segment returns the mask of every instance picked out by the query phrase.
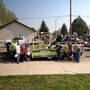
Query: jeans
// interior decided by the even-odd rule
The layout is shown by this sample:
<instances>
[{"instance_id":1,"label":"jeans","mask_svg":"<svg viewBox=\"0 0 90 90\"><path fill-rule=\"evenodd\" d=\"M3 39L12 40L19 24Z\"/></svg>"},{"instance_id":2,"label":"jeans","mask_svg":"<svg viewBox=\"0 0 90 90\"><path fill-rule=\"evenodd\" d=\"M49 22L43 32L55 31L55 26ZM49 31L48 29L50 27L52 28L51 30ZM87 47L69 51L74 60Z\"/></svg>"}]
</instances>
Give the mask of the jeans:
<instances>
[{"instance_id":1,"label":"jeans","mask_svg":"<svg viewBox=\"0 0 90 90\"><path fill-rule=\"evenodd\" d=\"M57 60L58 60L62 58L61 52L57 52Z\"/></svg>"},{"instance_id":2,"label":"jeans","mask_svg":"<svg viewBox=\"0 0 90 90\"><path fill-rule=\"evenodd\" d=\"M16 61L18 64L20 61L20 54L17 54Z\"/></svg>"},{"instance_id":3,"label":"jeans","mask_svg":"<svg viewBox=\"0 0 90 90\"><path fill-rule=\"evenodd\" d=\"M10 54L11 59L15 61L16 61L15 55L16 53L16 51L11 51Z\"/></svg>"},{"instance_id":4,"label":"jeans","mask_svg":"<svg viewBox=\"0 0 90 90\"><path fill-rule=\"evenodd\" d=\"M26 54L24 53L23 53L19 56L21 56L20 60L21 58L21 62L26 61Z\"/></svg>"},{"instance_id":5,"label":"jeans","mask_svg":"<svg viewBox=\"0 0 90 90\"><path fill-rule=\"evenodd\" d=\"M80 54L78 53L76 53L76 62L80 62Z\"/></svg>"},{"instance_id":6,"label":"jeans","mask_svg":"<svg viewBox=\"0 0 90 90\"><path fill-rule=\"evenodd\" d=\"M76 61L76 53L73 53L74 60Z\"/></svg>"}]
</instances>

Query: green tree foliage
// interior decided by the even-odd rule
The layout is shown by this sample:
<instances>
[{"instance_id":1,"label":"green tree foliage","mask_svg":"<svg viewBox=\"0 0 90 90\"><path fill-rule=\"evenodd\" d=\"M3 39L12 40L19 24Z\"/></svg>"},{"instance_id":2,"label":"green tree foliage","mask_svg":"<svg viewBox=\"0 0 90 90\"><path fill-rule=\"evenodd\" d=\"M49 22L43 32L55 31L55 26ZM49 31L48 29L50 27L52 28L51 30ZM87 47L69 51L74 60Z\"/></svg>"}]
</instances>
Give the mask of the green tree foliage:
<instances>
[{"instance_id":1,"label":"green tree foliage","mask_svg":"<svg viewBox=\"0 0 90 90\"><path fill-rule=\"evenodd\" d=\"M61 29L59 28L56 32L56 29L53 33L53 36L56 37L61 34Z\"/></svg>"},{"instance_id":2,"label":"green tree foliage","mask_svg":"<svg viewBox=\"0 0 90 90\"><path fill-rule=\"evenodd\" d=\"M0 21L2 25L6 24L12 21L17 19L16 15L12 12L8 10L7 9L4 4L0 2Z\"/></svg>"},{"instance_id":3,"label":"green tree foliage","mask_svg":"<svg viewBox=\"0 0 90 90\"><path fill-rule=\"evenodd\" d=\"M58 34L58 31L55 30L53 33L53 36L56 38Z\"/></svg>"},{"instance_id":4,"label":"green tree foliage","mask_svg":"<svg viewBox=\"0 0 90 90\"><path fill-rule=\"evenodd\" d=\"M45 21L43 19L39 32L49 32L49 30L46 24L45 25Z\"/></svg>"},{"instance_id":5,"label":"green tree foliage","mask_svg":"<svg viewBox=\"0 0 90 90\"><path fill-rule=\"evenodd\" d=\"M79 17L75 19L72 24L72 32L77 32L78 35L83 35L84 32L89 32L88 26L87 25L85 21L79 16L77 16Z\"/></svg>"},{"instance_id":6,"label":"green tree foliage","mask_svg":"<svg viewBox=\"0 0 90 90\"><path fill-rule=\"evenodd\" d=\"M66 35L68 33L67 29L67 25L66 27L65 22L62 26L61 30L61 34Z\"/></svg>"},{"instance_id":7,"label":"green tree foliage","mask_svg":"<svg viewBox=\"0 0 90 90\"><path fill-rule=\"evenodd\" d=\"M89 32L90 34L90 24L88 27Z\"/></svg>"}]
</instances>

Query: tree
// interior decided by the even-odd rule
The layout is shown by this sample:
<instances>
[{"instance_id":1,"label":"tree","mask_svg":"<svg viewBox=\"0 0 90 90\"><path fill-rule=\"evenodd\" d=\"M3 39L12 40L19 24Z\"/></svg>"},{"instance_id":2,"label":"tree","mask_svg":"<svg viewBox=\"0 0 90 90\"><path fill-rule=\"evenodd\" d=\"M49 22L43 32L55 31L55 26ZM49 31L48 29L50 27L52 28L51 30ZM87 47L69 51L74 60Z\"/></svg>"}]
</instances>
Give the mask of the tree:
<instances>
[{"instance_id":1,"label":"tree","mask_svg":"<svg viewBox=\"0 0 90 90\"><path fill-rule=\"evenodd\" d=\"M12 21L17 19L16 15L12 12L8 10L7 9L3 3L1 1L0 3L0 23L3 25L8 23Z\"/></svg>"},{"instance_id":2,"label":"tree","mask_svg":"<svg viewBox=\"0 0 90 90\"><path fill-rule=\"evenodd\" d=\"M62 26L61 30L61 34L66 35L68 33L67 28L65 24L65 22Z\"/></svg>"},{"instance_id":3,"label":"tree","mask_svg":"<svg viewBox=\"0 0 90 90\"><path fill-rule=\"evenodd\" d=\"M56 38L58 34L58 31L55 30L53 33L54 38Z\"/></svg>"},{"instance_id":4,"label":"tree","mask_svg":"<svg viewBox=\"0 0 90 90\"><path fill-rule=\"evenodd\" d=\"M79 17L75 19L72 24L72 32L77 32L78 35L82 36L84 32L89 32L88 26L87 25L85 21L79 16L77 16Z\"/></svg>"},{"instance_id":5,"label":"tree","mask_svg":"<svg viewBox=\"0 0 90 90\"><path fill-rule=\"evenodd\" d=\"M90 34L90 24L88 27L89 32Z\"/></svg>"},{"instance_id":6,"label":"tree","mask_svg":"<svg viewBox=\"0 0 90 90\"><path fill-rule=\"evenodd\" d=\"M39 32L49 32L49 30L45 23L45 21L43 19Z\"/></svg>"},{"instance_id":7,"label":"tree","mask_svg":"<svg viewBox=\"0 0 90 90\"><path fill-rule=\"evenodd\" d=\"M53 35L55 38L61 34L61 29L59 28L56 32L56 29L53 33Z\"/></svg>"}]
</instances>

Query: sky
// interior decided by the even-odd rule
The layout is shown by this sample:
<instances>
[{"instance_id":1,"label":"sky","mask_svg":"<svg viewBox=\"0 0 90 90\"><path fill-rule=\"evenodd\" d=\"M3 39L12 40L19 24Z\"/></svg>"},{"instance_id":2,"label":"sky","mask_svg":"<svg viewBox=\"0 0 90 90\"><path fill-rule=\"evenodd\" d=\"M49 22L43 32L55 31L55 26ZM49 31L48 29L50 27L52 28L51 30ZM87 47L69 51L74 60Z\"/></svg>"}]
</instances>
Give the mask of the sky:
<instances>
[{"instance_id":1,"label":"sky","mask_svg":"<svg viewBox=\"0 0 90 90\"><path fill-rule=\"evenodd\" d=\"M70 0L3 0L4 4L5 4L7 9L15 13L15 14L20 22L24 23L24 24L34 28L37 30L39 29L41 24L42 20L44 20L46 24L49 29L50 32L54 32L52 31L57 30L61 27L64 22L66 24L68 29L69 29L69 24L70 20L69 22L70 5ZM90 22L90 0L72 0L72 13L73 17L72 18L72 23L73 21L76 17L80 15L85 21L89 26ZM58 16L60 17L57 17Z\"/></svg>"}]
</instances>

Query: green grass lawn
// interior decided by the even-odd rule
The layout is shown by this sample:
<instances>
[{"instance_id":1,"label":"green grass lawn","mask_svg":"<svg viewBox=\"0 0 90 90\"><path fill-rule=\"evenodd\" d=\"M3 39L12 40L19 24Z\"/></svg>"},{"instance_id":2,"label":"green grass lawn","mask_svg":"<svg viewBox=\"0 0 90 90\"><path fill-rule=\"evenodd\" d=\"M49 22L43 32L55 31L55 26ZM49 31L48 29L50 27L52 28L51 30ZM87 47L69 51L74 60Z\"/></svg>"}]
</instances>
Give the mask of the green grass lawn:
<instances>
[{"instance_id":1,"label":"green grass lawn","mask_svg":"<svg viewBox=\"0 0 90 90\"><path fill-rule=\"evenodd\" d=\"M88 75L84 74L86 75L40 75L24 76L0 76L0 90L90 90L90 77L89 73Z\"/></svg>"}]
</instances>

